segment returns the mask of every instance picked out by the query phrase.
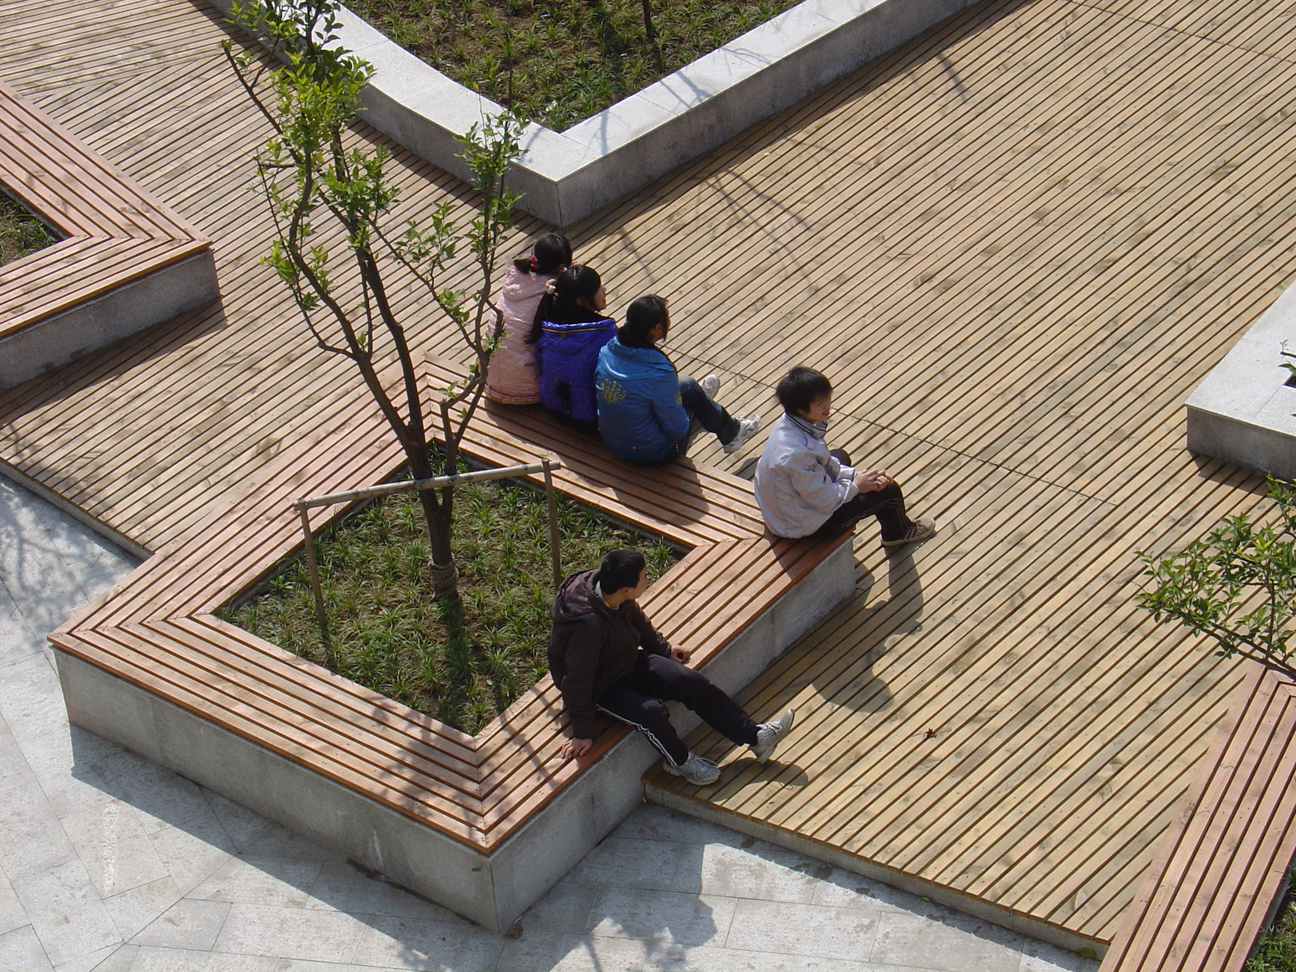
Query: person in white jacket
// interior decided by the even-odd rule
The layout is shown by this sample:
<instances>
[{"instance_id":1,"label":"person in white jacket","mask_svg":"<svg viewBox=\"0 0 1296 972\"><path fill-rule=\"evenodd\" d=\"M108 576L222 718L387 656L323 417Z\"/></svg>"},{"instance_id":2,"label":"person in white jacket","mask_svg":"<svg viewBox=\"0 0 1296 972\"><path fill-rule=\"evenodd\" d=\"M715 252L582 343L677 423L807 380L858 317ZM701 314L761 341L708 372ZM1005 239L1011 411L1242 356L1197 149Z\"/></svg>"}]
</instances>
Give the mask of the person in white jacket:
<instances>
[{"instance_id":1,"label":"person in white jacket","mask_svg":"<svg viewBox=\"0 0 1296 972\"><path fill-rule=\"evenodd\" d=\"M768 530L778 536L796 538L809 536L832 537L852 529L860 519L873 515L879 521L883 546L896 546L924 541L935 533L935 522L928 517L908 518L901 489L886 470L854 469L845 451L828 449L825 439L831 408L832 385L825 375L808 367L795 367L779 383L775 392L785 412L773 425L755 472L755 495Z\"/></svg>"}]
</instances>

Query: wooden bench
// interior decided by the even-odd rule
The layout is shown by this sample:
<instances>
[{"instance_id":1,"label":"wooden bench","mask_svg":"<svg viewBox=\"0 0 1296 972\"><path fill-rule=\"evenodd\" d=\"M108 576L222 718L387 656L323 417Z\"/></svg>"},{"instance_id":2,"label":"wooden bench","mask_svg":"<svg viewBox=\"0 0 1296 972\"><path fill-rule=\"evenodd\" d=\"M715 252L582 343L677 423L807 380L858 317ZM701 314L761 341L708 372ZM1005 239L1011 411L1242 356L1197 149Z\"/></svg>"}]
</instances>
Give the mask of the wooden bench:
<instances>
[{"instance_id":1,"label":"wooden bench","mask_svg":"<svg viewBox=\"0 0 1296 972\"><path fill-rule=\"evenodd\" d=\"M1270 921L1296 848L1296 685L1288 678L1260 668L1238 690L1227 721L1201 765L1199 775L1166 835L1118 934L1103 961L1100 972L1240 972L1257 937Z\"/></svg>"},{"instance_id":2,"label":"wooden bench","mask_svg":"<svg viewBox=\"0 0 1296 972\"><path fill-rule=\"evenodd\" d=\"M216 618L216 612L301 548L300 529L290 500L381 481L403 465L403 457L367 395L358 390L348 408L217 507L51 636L71 722L121 743L276 820L491 928L506 927L642 800L642 773L657 757L649 745L617 724L602 724L593 752L578 763L561 761L561 699L546 676L474 738L369 691ZM644 597L645 609L666 636L690 646L715 681L734 692L855 587L850 536L827 542L793 542L762 535L748 483L693 462L640 471L610 457L594 439L563 429L535 410L490 408L473 422L463 448L482 463L519 463L556 451L564 463L556 484L564 492L642 530L665 537L690 550ZM426 375L433 386L444 384L447 365L432 362ZM318 513L312 525L321 526L336 510Z\"/></svg>"},{"instance_id":3,"label":"wooden bench","mask_svg":"<svg viewBox=\"0 0 1296 972\"><path fill-rule=\"evenodd\" d=\"M0 82L0 186L37 214L60 238L58 242L0 268L0 388L6 388L117 339L218 297L218 289L210 240L51 119Z\"/></svg>"}]
</instances>

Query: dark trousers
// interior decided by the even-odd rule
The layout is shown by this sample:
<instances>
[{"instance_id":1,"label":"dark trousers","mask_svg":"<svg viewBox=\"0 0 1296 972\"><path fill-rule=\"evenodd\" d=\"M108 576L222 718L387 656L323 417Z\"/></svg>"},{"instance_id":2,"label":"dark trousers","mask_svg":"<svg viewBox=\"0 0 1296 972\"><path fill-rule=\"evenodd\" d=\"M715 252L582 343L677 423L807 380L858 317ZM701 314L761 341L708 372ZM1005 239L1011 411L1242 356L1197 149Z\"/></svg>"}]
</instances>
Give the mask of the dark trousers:
<instances>
[{"instance_id":1,"label":"dark trousers","mask_svg":"<svg viewBox=\"0 0 1296 972\"><path fill-rule=\"evenodd\" d=\"M720 404L711 399L694 378L685 376L679 379L681 401L691 420L691 428L683 440L677 441L674 456L685 456L698 427L716 435L722 445L732 441L739 432L740 424Z\"/></svg>"},{"instance_id":2,"label":"dark trousers","mask_svg":"<svg viewBox=\"0 0 1296 972\"><path fill-rule=\"evenodd\" d=\"M709 681L705 676L670 658L642 651L633 671L607 688L597 700L597 707L642 731L652 744L676 765L684 763L690 753L670 722L668 710L663 700L679 701L727 738L739 744L752 745L757 741L757 724L724 692Z\"/></svg>"},{"instance_id":3,"label":"dark trousers","mask_svg":"<svg viewBox=\"0 0 1296 972\"><path fill-rule=\"evenodd\" d=\"M859 520L869 516L876 516L881 530L881 536L884 541L900 539L913 523L906 515L902 492L898 484L893 482L882 490L862 493L836 509L822 527L814 533L815 537L833 537L852 529ZM831 454L847 467L851 465L850 457L842 450L831 450Z\"/></svg>"}]
</instances>

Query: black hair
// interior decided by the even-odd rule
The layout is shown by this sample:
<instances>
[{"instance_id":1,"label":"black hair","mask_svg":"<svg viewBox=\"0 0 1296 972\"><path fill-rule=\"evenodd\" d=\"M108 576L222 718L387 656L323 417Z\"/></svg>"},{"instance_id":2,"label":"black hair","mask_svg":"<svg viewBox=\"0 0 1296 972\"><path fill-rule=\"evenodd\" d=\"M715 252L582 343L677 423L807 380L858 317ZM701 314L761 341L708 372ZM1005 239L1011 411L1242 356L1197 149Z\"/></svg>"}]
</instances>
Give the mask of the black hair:
<instances>
[{"instance_id":1,"label":"black hair","mask_svg":"<svg viewBox=\"0 0 1296 972\"><path fill-rule=\"evenodd\" d=\"M605 555L594 578L604 595L613 594L624 588L632 588L638 585L640 576L646 565L645 557L638 551L631 549L619 549Z\"/></svg>"},{"instance_id":2,"label":"black hair","mask_svg":"<svg viewBox=\"0 0 1296 972\"><path fill-rule=\"evenodd\" d=\"M579 300L591 301L603 285L598 273L588 266L577 265L569 267L554 279L551 293L547 292L540 300L531 330L525 340L533 345L540 337L545 320L554 323L575 323L583 320L600 319L600 315L590 316L592 312L588 308L577 304Z\"/></svg>"},{"instance_id":3,"label":"black hair","mask_svg":"<svg viewBox=\"0 0 1296 972\"><path fill-rule=\"evenodd\" d=\"M549 275L558 273L560 269L571 265L573 254L571 243L564 235L557 233L549 233L536 240L530 255L518 257L513 264L520 273L537 273Z\"/></svg>"},{"instance_id":4,"label":"black hair","mask_svg":"<svg viewBox=\"0 0 1296 972\"><path fill-rule=\"evenodd\" d=\"M618 330L618 338L621 344L628 347L646 348L654 346L648 335L658 324L665 322L669 327L669 318L666 300L653 294L635 299L626 310L625 322Z\"/></svg>"},{"instance_id":5,"label":"black hair","mask_svg":"<svg viewBox=\"0 0 1296 972\"><path fill-rule=\"evenodd\" d=\"M814 369L799 366L792 368L776 387L777 398L786 412L796 415L802 415L808 411L815 400L832 394L832 386L827 377Z\"/></svg>"}]
</instances>

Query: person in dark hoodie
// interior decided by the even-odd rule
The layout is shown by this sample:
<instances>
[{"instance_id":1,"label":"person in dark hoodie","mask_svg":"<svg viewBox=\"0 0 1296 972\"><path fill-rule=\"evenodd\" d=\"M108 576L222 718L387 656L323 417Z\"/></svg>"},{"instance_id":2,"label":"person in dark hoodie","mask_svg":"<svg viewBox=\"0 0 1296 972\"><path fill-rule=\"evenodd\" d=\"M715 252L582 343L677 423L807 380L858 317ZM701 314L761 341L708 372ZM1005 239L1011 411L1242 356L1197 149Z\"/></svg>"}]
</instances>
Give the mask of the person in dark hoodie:
<instances>
[{"instance_id":1,"label":"person in dark hoodie","mask_svg":"<svg viewBox=\"0 0 1296 972\"><path fill-rule=\"evenodd\" d=\"M665 757L664 768L696 785L714 784L721 774L716 764L689 751L672 726L665 700L681 702L729 740L749 746L757 759L764 763L793 725L794 711L788 708L778 720L757 725L728 695L686 664L691 653L671 645L653 627L636 602L648 586L644 556L635 550L618 550L605 555L598 570L584 570L565 578L551 608L552 627L547 660L553 680L561 692L573 734L560 751L564 760L585 755L593 746L596 710L601 710L639 729Z\"/></svg>"}]
</instances>

